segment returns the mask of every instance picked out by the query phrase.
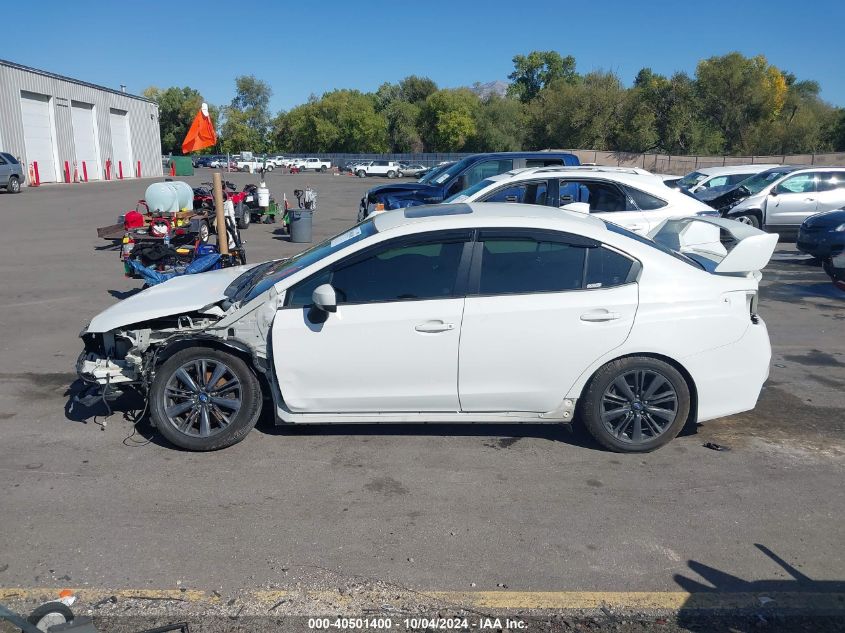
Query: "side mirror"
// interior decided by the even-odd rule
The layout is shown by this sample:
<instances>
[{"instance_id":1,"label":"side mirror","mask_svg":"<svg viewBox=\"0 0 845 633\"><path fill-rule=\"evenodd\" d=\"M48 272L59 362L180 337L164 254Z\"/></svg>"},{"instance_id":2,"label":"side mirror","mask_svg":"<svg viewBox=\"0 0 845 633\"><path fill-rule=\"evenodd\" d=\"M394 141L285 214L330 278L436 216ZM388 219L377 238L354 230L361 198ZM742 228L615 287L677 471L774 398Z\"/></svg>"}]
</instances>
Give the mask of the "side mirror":
<instances>
[{"instance_id":1,"label":"side mirror","mask_svg":"<svg viewBox=\"0 0 845 633\"><path fill-rule=\"evenodd\" d=\"M572 202L567 204L562 205L560 208L565 210L578 212L580 213L589 214L590 210L590 207L588 203L580 202Z\"/></svg>"},{"instance_id":2,"label":"side mirror","mask_svg":"<svg viewBox=\"0 0 845 633\"><path fill-rule=\"evenodd\" d=\"M329 284L322 284L315 289L312 294L312 301L317 308L328 313L334 313L337 309L337 303L335 289Z\"/></svg>"},{"instance_id":3,"label":"side mirror","mask_svg":"<svg viewBox=\"0 0 845 633\"><path fill-rule=\"evenodd\" d=\"M778 194L777 188L773 188L769 193L770 196L777 196Z\"/></svg>"}]
</instances>

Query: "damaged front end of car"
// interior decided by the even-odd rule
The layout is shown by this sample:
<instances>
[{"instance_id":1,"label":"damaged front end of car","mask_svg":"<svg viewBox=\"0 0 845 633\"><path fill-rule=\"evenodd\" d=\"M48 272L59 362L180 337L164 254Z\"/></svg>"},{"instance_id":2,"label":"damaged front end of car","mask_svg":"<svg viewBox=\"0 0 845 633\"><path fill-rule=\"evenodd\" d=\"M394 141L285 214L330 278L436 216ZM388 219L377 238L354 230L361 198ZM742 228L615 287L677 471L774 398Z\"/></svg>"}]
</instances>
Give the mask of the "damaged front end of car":
<instances>
[{"instance_id":1,"label":"damaged front end of car","mask_svg":"<svg viewBox=\"0 0 845 633\"><path fill-rule=\"evenodd\" d=\"M271 287L261 299L245 304L232 300L235 282L228 270L204 274L210 282L205 287L176 278L123 300L100 314L80 333L84 348L77 361L76 373L87 387L75 398L81 403L89 406L98 400L115 400L128 388L146 398L158 367L175 352L190 346L206 346L238 354L259 373L266 372L268 351L267 343L277 303L277 292Z\"/></svg>"}]
</instances>

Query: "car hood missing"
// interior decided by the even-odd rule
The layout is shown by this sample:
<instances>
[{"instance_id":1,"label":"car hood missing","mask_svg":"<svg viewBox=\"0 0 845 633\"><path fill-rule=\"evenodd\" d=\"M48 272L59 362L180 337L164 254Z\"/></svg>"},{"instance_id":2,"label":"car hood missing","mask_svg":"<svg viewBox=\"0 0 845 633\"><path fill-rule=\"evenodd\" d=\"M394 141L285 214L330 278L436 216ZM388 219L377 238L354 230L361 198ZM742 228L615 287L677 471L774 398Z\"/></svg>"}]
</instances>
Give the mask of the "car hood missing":
<instances>
[{"instance_id":1,"label":"car hood missing","mask_svg":"<svg viewBox=\"0 0 845 633\"><path fill-rule=\"evenodd\" d=\"M202 309L225 299L225 290L237 277L255 265L228 268L192 275L179 276L127 298L108 308L95 316L86 329L87 333L104 333L122 327L156 318L182 314Z\"/></svg>"}]
</instances>

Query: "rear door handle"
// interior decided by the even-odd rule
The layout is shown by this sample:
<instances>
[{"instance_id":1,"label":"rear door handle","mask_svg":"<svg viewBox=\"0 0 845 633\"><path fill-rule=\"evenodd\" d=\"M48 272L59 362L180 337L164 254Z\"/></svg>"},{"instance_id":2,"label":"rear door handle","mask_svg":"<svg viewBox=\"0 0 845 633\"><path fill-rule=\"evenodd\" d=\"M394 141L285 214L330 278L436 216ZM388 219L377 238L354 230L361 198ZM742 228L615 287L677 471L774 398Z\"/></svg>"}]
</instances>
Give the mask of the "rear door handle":
<instances>
[{"instance_id":1,"label":"rear door handle","mask_svg":"<svg viewBox=\"0 0 845 633\"><path fill-rule=\"evenodd\" d=\"M441 320L432 320L415 326L415 331L423 333L437 333L451 330L455 327L453 323L447 323Z\"/></svg>"},{"instance_id":2,"label":"rear door handle","mask_svg":"<svg viewBox=\"0 0 845 633\"><path fill-rule=\"evenodd\" d=\"M582 321L593 322L603 322L615 320L621 318L621 314L617 312L613 312L602 309L600 310L591 311L581 315L580 318Z\"/></svg>"}]
</instances>

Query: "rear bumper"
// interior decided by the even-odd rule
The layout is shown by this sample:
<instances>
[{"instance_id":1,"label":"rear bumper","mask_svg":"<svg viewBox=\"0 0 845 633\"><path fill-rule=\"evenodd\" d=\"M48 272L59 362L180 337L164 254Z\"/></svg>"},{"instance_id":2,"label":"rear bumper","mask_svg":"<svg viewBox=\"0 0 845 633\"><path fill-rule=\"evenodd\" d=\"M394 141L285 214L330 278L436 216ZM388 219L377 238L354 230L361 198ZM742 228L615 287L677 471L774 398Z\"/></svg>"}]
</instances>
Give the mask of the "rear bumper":
<instances>
[{"instance_id":1,"label":"rear bumper","mask_svg":"<svg viewBox=\"0 0 845 633\"><path fill-rule=\"evenodd\" d=\"M686 358L682 361L695 382L698 398L697 421L701 422L750 410L755 407L763 385L768 378L771 359L771 348L767 327L762 319L758 319L758 323L750 325L741 339L732 344Z\"/></svg>"}]
</instances>

